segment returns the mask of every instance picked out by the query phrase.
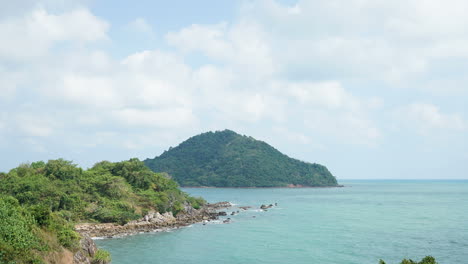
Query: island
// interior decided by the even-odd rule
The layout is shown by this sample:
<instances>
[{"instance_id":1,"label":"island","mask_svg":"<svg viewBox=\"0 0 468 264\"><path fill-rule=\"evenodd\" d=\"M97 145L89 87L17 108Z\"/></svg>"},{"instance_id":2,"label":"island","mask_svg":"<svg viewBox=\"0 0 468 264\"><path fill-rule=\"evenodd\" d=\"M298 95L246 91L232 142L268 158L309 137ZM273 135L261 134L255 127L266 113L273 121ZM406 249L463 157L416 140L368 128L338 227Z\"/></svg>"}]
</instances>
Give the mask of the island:
<instances>
[{"instance_id":1,"label":"island","mask_svg":"<svg viewBox=\"0 0 468 264\"><path fill-rule=\"evenodd\" d=\"M325 166L319 164L306 162L291 158L264 142L248 136L242 135L230 130L222 130L224 131L208 132L191 137L176 147L171 148L155 158L143 160L152 171L160 173L166 172L183 187L335 187L339 186L336 179Z\"/></svg>"}]
</instances>

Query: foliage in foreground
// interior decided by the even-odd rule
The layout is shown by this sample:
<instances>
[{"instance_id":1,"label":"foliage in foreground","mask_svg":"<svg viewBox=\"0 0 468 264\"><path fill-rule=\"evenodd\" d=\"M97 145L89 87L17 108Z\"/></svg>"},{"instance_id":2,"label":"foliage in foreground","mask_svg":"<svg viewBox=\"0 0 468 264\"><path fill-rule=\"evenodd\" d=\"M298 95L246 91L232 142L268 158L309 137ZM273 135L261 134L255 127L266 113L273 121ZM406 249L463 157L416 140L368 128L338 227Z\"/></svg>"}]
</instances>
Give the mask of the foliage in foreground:
<instances>
[{"instance_id":1,"label":"foliage in foreground","mask_svg":"<svg viewBox=\"0 0 468 264\"><path fill-rule=\"evenodd\" d=\"M105 263L109 263L111 262L111 258L110 253L104 250L100 249L96 252L92 263L95 264Z\"/></svg>"},{"instance_id":2,"label":"foliage in foreground","mask_svg":"<svg viewBox=\"0 0 468 264\"><path fill-rule=\"evenodd\" d=\"M403 261L399 264L437 264L436 259L431 256L425 256L420 262L414 261L410 259L409 260L407 259L401 260ZM382 260L381 261L380 259L379 264L387 264Z\"/></svg>"},{"instance_id":3,"label":"foliage in foreground","mask_svg":"<svg viewBox=\"0 0 468 264\"><path fill-rule=\"evenodd\" d=\"M132 220L140 218L150 210L162 212L172 211L175 215L183 209L184 204L190 204L197 208L205 203L204 199L191 197L179 189L177 183L170 179L164 174L155 173L148 169L142 162L137 159L114 163L105 161L96 164L88 170L84 170L69 161L59 159L46 162L35 162L31 164L23 164L7 173L0 173L0 263L41 263L44 256L49 252L59 250L63 247L76 252L80 236L74 230L74 223L81 222L113 222L124 224ZM108 257L103 250L98 257L104 259Z\"/></svg>"},{"instance_id":4,"label":"foliage in foreground","mask_svg":"<svg viewBox=\"0 0 468 264\"><path fill-rule=\"evenodd\" d=\"M335 177L331 174L325 166L304 162L288 157L266 143L247 136L243 136L229 130L213 132L208 132L193 137L185 141L175 148L171 148L158 157L144 161L149 168L156 172L168 172L181 186L246 187L284 187L290 184L308 186L336 186L337 182Z\"/></svg>"}]
</instances>

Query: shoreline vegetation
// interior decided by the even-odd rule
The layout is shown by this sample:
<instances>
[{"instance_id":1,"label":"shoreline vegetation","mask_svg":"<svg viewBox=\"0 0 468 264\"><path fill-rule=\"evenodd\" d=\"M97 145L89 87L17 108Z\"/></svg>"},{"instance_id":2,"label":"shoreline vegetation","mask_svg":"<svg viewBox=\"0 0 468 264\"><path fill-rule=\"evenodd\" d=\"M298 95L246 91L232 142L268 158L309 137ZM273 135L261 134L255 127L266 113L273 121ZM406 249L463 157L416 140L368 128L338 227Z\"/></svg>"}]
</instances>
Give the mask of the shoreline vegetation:
<instances>
[{"instance_id":1,"label":"shoreline vegetation","mask_svg":"<svg viewBox=\"0 0 468 264\"><path fill-rule=\"evenodd\" d=\"M0 173L0 263L76 263L108 263L111 257L107 252L97 249L95 244L85 232L75 232L75 224L85 222L93 225L108 224L127 227L141 225L138 221L145 218L149 221L149 215L156 219L163 216L173 220L173 226L198 220L206 215L214 214L204 199L191 196L181 191L177 183L164 173L155 173L150 170L138 159L116 162L101 161L85 171L70 161L59 159L46 162L40 161L21 165L5 173Z\"/></svg>"}]
</instances>

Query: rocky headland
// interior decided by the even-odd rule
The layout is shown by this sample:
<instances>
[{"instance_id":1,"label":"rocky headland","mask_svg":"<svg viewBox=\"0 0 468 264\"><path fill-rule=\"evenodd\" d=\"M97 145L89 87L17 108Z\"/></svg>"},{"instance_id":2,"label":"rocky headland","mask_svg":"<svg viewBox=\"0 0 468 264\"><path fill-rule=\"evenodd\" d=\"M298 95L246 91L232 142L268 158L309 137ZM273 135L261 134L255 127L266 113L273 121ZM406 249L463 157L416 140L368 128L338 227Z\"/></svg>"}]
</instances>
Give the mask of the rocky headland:
<instances>
[{"instance_id":1,"label":"rocky headland","mask_svg":"<svg viewBox=\"0 0 468 264\"><path fill-rule=\"evenodd\" d=\"M225 215L219 211L232 206L229 202L217 202L219 203L207 204L199 209L195 209L189 205L185 205L184 210L178 213L175 217L172 212L167 212L162 214L158 212L151 211L146 215L143 218L129 222L124 225L120 225L115 223L83 223L75 225L75 230L84 236L93 237L108 237L123 236L146 232L161 231L186 226L195 223L205 221L209 221L218 219L219 215Z\"/></svg>"}]
</instances>

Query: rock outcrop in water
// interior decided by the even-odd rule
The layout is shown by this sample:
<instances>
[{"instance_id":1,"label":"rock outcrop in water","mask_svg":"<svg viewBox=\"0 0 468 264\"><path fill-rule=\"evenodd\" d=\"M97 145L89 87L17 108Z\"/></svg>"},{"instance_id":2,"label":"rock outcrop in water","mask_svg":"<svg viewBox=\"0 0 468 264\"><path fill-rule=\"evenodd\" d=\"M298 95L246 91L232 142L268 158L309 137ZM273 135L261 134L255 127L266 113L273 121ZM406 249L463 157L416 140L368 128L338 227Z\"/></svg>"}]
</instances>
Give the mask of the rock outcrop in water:
<instances>
[{"instance_id":1,"label":"rock outcrop in water","mask_svg":"<svg viewBox=\"0 0 468 264\"><path fill-rule=\"evenodd\" d=\"M273 204L271 204L267 205L263 204L260 206L260 210L261 209L265 210L270 208L273 207Z\"/></svg>"},{"instance_id":2,"label":"rock outcrop in water","mask_svg":"<svg viewBox=\"0 0 468 264\"><path fill-rule=\"evenodd\" d=\"M219 210L232 206L229 202L218 202L220 203L208 204L199 209L195 209L189 205L186 205L183 211L176 216L169 212L161 214L158 212L150 212L142 218L137 220L131 221L124 225L119 225L115 223L105 223L97 224L91 223L79 224L75 226L75 230L81 234L92 237L109 237L127 235L162 230L166 230L172 228L177 228L206 220L207 221L217 219L220 214Z\"/></svg>"}]
</instances>

